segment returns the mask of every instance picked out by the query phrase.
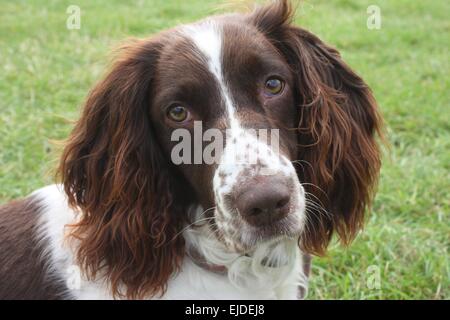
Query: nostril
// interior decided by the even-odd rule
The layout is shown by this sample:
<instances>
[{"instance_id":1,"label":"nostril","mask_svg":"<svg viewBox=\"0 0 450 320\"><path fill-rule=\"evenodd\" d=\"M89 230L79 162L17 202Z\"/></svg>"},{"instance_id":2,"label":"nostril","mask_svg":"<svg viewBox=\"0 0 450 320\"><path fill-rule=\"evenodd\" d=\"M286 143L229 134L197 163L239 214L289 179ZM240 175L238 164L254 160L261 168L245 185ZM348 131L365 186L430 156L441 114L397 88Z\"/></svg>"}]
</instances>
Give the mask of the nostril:
<instances>
[{"instance_id":1,"label":"nostril","mask_svg":"<svg viewBox=\"0 0 450 320\"><path fill-rule=\"evenodd\" d=\"M291 193L288 184L283 178L277 177L258 177L258 179L253 180L254 184L252 184L250 189L247 185L242 193L237 196L235 205L238 211L247 222L256 226L268 225L282 219L288 215L290 210Z\"/></svg>"},{"instance_id":2,"label":"nostril","mask_svg":"<svg viewBox=\"0 0 450 320\"><path fill-rule=\"evenodd\" d=\"M259 208L254 208L250 210L249 215L252 216L256 216L261 214L262 212L263 214L263 210Z\"/></svg>"},{"instance_id":3,"label":"nostril","mask_svg":"<svg viewBox=\"0 0 450 320\"><path fill-rule=\"evenodd\" d=\"M280 200L276 203L276 207L274 208L278 209L281 209L285 207L289 202L289 198L288 197L284 197L286 198Z\"/></svg>"}]
</instances>

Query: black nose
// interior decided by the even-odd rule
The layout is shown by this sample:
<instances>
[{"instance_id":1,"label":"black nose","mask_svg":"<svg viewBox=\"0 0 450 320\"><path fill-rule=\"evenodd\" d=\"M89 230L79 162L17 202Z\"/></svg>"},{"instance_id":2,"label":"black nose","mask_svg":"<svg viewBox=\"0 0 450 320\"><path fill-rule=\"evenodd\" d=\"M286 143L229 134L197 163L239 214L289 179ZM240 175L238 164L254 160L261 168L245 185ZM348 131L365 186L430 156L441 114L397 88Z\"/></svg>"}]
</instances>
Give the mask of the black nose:
<instances>
[{"instance_id":1,"label":"black nose","mask_svg":"<svg viewBox=\"0 0 450 320\"><path fill-rule=\"evenodd\" d=\"M236 198L236 205L243 218L250 224L257 226L266 225L277 221L287 216L290 209L290 192L287 181L285 179L275 176L259 176L254 178L249 183L245 185L245 189L240 192Z\"/></svg>"}]
</instances>

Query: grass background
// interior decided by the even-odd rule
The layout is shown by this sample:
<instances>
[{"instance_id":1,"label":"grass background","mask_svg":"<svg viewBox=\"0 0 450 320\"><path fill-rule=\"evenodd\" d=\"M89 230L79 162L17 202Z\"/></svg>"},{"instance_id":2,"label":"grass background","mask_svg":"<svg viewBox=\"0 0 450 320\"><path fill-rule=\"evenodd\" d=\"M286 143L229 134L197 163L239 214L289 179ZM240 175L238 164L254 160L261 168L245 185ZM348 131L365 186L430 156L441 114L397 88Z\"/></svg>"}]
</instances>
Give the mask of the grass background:
<instances>
[{"instance_id":1,"label":"grass background","mask_svg":"<svg viewBox=\"0 0 450 320\"><path fill-rule=\"evenodd\" d=\"M377 198L365 230L348 249L333 244L327 257L315 258L309 298L317 299L450 299L449 245L450 139L450 89L449 82L450 2L445 0L412 1L406 0L308 0L300 6L296 21L339 49L345 59L372 87L385 118L391 150L385 156ZM72 127L65 119L76 119L87 92L104 71L111 50L128 36L147 36L162 29L203 17L214 12L222 1L184 0L117 1L107 0L97 1L81 0L59 1L14 1L0 0L0 203L26 195L35 189L53 181L49 171L54 165L55 154L51 139L64 139ZM66 29L67 7L72 4L78 5L82 11L80 31ZM368 30L366 8L372 4L379 5L382 16L381 30ZM370 289L366 286L371 273L366 270L371 266L380 271L380 289Z\"/></svg>"}]
</instances>

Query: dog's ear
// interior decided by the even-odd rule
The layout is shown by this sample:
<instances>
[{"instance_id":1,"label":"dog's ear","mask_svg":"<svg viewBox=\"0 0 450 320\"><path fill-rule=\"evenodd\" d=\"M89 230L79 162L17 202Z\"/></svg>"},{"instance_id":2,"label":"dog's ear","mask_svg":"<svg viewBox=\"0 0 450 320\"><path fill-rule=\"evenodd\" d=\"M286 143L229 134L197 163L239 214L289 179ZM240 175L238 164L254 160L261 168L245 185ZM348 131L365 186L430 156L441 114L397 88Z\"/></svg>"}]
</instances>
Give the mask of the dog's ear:
<instances>
[{"instance_id":1,"label":"dog's ear","mask_svg":"<svg viewBox=\"0 0 450 320\"><path fill-rule=\"evenodd\" d=\"M180 265L184 250L183 237L176 237L181 229L181 220L172 195L171 177L155 137L150 119L150 88L161 45L157 41L144 40L131 43L123 48L112 68L89 94L81 117L68 140L63 153L59 172L70 204L80 211L78 223L73 226L72 235L79 239L77 258L89 278L104 275L110 279L114 296L141 297L145 294L152 295L164 292L167 281Z\"/></svg>"},{"instance_id":2,"label":"dog's ear","mask_svg":"<svg viewBox=\"0 0 450 320\"><path fill-rule=\"evenodd\" d=\"M376 138L380 133L381 121L375 100L368 86L341 58L337 50L323 43L319 38L307 31L291 25L293 11L288 1L283 0L258 9L250 17L253 24L268 37L283 55L292 69L296 79L295 90L299 119L298 132L299 152L298 159L305 164L298 171L299 177L310 195L307 232L302 243L306 250L314 253L323 254L332 237L335 230L343 243L348 244L363 226L365 209L370 205L373 192L380 170L380 152Z\"/></svg>"}]
</instances>

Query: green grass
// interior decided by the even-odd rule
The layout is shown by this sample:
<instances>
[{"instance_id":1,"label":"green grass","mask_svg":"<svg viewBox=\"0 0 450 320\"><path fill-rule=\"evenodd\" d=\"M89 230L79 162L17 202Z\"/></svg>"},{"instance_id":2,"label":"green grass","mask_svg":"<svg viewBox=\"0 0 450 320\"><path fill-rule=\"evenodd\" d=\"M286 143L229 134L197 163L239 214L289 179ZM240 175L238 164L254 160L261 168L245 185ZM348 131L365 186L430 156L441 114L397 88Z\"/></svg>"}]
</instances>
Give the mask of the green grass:
<instances>
[{"instance_id":1,"label":"green grass","mask_svg":"<svg viewBox=\"0 0 450 320\"><path fill-rule=\"evenodd\" d=\"M450 276L448 251L450 231L450 89L449 82L450 2L443 0L413 1L395 0L309 0L301 6L297 16L297 23L309 29L340 50L346 61L360 73L373 89L385 118L391 150L386 153L377 197L365 230L348 249L333 244L327 257L315 258L309 298L317 299L450 299ZM76 119L82 102L88 90L103 72L112 48L129 36L147 36L162 29L203 17L214 12L220 2L199 0L99 1L14 1L0 0L0 203L23 196L54 180L49 172L54 166L55 146L49 141L66 137L72 126L64 119ZM366 26L366 7L376 3L381 9L383 27L379 30L368 30ZM71 4L79 5L82 11L81 30L66 30L66 8ZM379 269L381 278L380 289L369 289L366 284L370 274L366 271L371 265Z\"/></svg>"}]
</instances>

